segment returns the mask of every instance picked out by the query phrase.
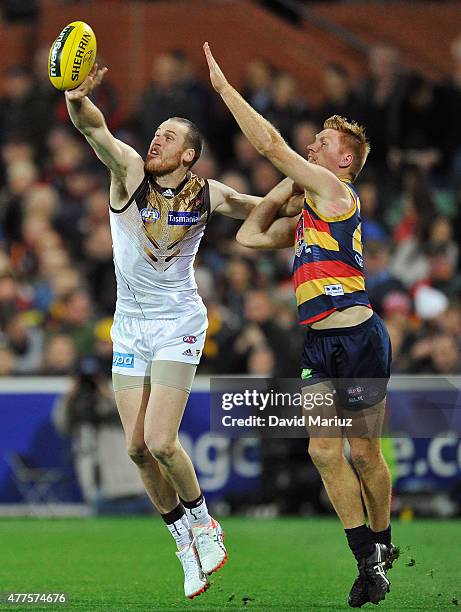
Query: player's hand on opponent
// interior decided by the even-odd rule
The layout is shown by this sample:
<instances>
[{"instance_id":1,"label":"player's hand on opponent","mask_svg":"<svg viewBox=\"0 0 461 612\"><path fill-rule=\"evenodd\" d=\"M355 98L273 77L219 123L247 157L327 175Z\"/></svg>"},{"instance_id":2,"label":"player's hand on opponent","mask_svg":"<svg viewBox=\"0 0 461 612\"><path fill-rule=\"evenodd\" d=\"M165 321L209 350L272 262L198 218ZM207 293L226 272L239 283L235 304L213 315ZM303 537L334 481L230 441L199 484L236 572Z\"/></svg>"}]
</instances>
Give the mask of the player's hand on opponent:
<instances>
[{"instance_id":1,"label":"player's hand on opponent","mask_svg":"<svg viewBox=\"0 0 461 612\"><path fill-rule=\"evenodd\" d=\"M221 93L229 84L221 69L216 61L213 56L209 46L208 42L205 42L203 47L208 65L210 74L210 78L212 85L216 92Z\"/></svg>"},{"instance_id":2,"label":"player's hand on opponent","mask_svg":"<svg viewBox=\"0 0 461 612\"><path fill-rule=\"evenodd\" d=\"M95 87L99 85L102 81L108 69L107 67L99 69L96 62L85 80L82 82L80 86L76 88L71 90L67 90L65 93L69 100L80 100L91 93Z\"/></svg>"}]
</instances>

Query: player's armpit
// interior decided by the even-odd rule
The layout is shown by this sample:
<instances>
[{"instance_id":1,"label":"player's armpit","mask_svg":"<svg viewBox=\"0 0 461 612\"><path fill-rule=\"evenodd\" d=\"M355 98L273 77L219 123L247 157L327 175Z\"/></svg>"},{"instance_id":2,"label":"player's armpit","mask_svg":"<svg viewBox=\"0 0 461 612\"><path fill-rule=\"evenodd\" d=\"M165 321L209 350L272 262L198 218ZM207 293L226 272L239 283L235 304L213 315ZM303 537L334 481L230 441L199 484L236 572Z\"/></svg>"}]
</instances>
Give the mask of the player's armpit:
<instances>
[{"instance_id":1,"label":"player's armpit","mask_svg":"<svg viewBox=\"0 0 461 612\"><path fill-rule=\"evenodd\" d=\"M275 249L291 247L294 243L294 234L300 216L295 217L283 217L275 219L269 227L263 232L254 232L243 224L236 236L237 241L244 246L260 249Z\"/></svg>"}]
</instances>

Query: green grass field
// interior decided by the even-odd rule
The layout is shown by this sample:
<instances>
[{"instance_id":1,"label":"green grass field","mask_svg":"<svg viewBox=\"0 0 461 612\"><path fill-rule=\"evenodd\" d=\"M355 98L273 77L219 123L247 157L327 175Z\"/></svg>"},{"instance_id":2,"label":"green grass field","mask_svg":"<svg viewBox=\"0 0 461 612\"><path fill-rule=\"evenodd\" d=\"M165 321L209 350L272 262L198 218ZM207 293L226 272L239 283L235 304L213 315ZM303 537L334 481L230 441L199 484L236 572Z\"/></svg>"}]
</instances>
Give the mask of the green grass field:
<instances>
[{"instance_id":1,"label":"green grass field","mask_svg":"<svg viewBox=\"0 0 461 612\"><path fill-rule=\"evenodd\" d=\"M87 611L164 610L330 610L347 610L347 594L355 576L355 564L346 547L344 535L336 519L304 518L270 519L230 518L223 520L230 557L228 564L212 578L212 586L206 593L190 602L183 597L181 568L174 554L174 543L159 519L141 518L57 519L0 519L0 591L41 592L67 592L71 598L69 606L0 606L1 609L24 610L74 609ZM379 608L385 610L446 610L461 605L461 532L459 522L416 521L404 524L394 523L394 542L401 546L402 554L390 574L393 589ZM364 609L376 608L369 603Z\"/></svg>"}]
</instances>

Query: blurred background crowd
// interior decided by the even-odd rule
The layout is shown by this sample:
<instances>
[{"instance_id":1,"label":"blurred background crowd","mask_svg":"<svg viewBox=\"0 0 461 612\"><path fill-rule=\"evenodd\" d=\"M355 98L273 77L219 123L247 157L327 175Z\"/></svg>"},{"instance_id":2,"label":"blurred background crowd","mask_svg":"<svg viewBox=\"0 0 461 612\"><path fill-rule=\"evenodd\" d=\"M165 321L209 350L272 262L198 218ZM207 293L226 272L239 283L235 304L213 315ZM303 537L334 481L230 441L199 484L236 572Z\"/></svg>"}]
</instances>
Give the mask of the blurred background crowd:
<instances>
[{"instance_id":1,"label":"blurred background crowd","mask_svg":"<svg viewBox=\"0 0 461 612\"><path fill-rule=\"evenodd\" d=\"M324 68L322 87L326 94L320 106L309 106L295 77L257 58L249 59L241 91L247 100L280 130L285 138L302 156L328 116L337 113L365 124L373 151L356 184L362 204L367 286L373 308L384 318L393 341L393 373L461 373L461 280L459 258L461 224L461 38L452 43L453 71L450 80L436 83L402 68L396 48L375 45L369 52L368 72L360 79L353 79L344 65L330 64ZM46 75L47 49L40 49L30 65L12 65L4 75L0 111L0 375L63 375L73 373L84 356L96 355L109 373L112 356L110 330L116 295L108 214L108 175L68 118L63 94L53 90ZM234 239L239 222L217 215L211 219L196 262L196 274L200 292L208 309L209 327L200 373L243 373L298 377L303 333L299 327L291 279L292 251L262 252L241 248ZM214 178L242 192L263 196L282 178L275 169L248 144L217 95L197 75L197 69L185 52L180 49L153 57L151 76L132 116L122 115L110 73L93 95L114 134L144 154L157 125L169 116L185 116L197 124L206 138L206 149L193 171L205 177Z\"/></svg>"}]
</instances>

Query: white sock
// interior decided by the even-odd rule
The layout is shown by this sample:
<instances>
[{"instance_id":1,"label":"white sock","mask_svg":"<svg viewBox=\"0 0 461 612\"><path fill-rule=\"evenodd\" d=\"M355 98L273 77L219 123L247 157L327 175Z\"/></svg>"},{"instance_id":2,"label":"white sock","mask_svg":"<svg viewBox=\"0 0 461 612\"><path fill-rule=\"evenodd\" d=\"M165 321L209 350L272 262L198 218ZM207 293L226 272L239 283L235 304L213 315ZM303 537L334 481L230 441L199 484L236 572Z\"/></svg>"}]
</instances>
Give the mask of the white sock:
<instances>
[{"instance_id":1,"label":"white sock","mask_svg":"<svg viewBox=\"0 0 461 612\"><path fill-rule=\"evenodd\" d=\"M167 529L168 529L175 540L177 545L178 550L188 547L192 540L191 536L189 523L185 514L183 516L174 522L166 525Z\"/></svg>"},{"instance_id":2,"label":"white sock","mask_svg":"<svg viewBox=\"0 0 461 612\"><path fill-rule=\"evenodd\" d=\"M211 522L211 518L208 512L207 505L202 494L194 507L190 508L186 506L187 502L183 503L187 518L191 527L204 526L208 526Z\"/></svg>"}]
</instances>

